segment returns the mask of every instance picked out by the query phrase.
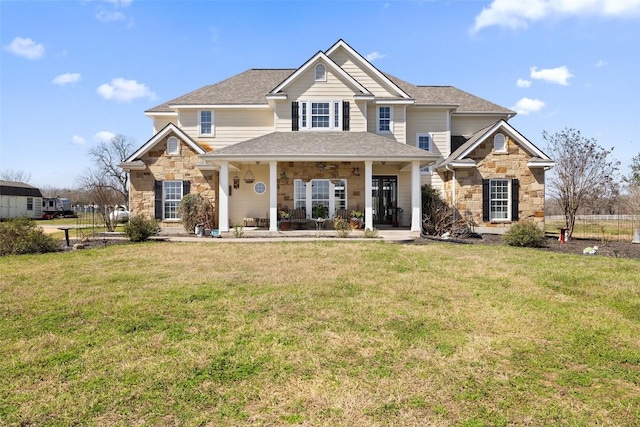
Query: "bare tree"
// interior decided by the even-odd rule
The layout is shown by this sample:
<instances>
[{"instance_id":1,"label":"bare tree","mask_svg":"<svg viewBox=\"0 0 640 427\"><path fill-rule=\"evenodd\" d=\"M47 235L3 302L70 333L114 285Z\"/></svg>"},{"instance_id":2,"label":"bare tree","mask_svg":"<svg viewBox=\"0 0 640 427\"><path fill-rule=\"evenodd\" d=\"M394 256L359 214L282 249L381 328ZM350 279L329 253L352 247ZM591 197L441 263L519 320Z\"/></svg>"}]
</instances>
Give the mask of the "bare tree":
<instances>
[{"instance_id":1,"label":"bare tree","mask_svg":"<svg viewBox=\"0 0 640 427\"><path fill-rule=\"evenodd\" d=\"M640 153L632 158L631 168L631 172L627 180L630 186L633 187L633 186L640 187Z\"/></svg>"},{"instance_id":2,"label":"bare tree","mask_svg":"<svg viewBox=\"0 0 640 427\"><path fill-rule=\"evenodd\" d=\"M556 161L556 166L549 180L549 191L552 197L556 198L565 217L565 223L570 237L574 228L576 216L579 210L591 205L603 195L611 195L616 193L618 184L617 175L620 162L610 158L613 148L607 150L598 145L596 139L583 137L580 132L571 128L552 134L543 131L543 138L547 144L547 153Z\"/></svg>"},{"instance_id":3,"label":"bare tree","mask_svg":"<svg viewBox=\"0 0 640 427\"><path fill-rule=\"evenodd\" d=\"M111 232L115 230L116 223L111 220L110 214L117 205L121 204L122 196L121 192L113 188L112 184L107 177L103 176L100 171L94 170L88 170L78 181L79 186L84 190L86 200L88 200L90 205L94 206L101 217L107 230Z\"/></svg>"},{"instance_id":4,"label":"bare tree","mask_svg":"<svg viewBox=\"0 0 640 427\"><path fill-rule=\"evenodd\" d=\"M0 171L0 179L7 181L21 182L24 183L29 184L31 179L31 173L21 170L5 169Z\"/></svg>"},{"instance_id":5,"label":"bare tree","mask_svg":"<svg viewBox=\"0 0 640 427\"><path fill-rule=\"evenodd\" d=\"M102 187L111 189L117 192L121 195L121 199L117 204L127 204L129 195L128 182L129 174L117 165L126 160L131 154L136 144L135 139L119 134L107 142L104 141L89 150L89 155L100 177L99 183Z\"/></svg>"}]
</instances>

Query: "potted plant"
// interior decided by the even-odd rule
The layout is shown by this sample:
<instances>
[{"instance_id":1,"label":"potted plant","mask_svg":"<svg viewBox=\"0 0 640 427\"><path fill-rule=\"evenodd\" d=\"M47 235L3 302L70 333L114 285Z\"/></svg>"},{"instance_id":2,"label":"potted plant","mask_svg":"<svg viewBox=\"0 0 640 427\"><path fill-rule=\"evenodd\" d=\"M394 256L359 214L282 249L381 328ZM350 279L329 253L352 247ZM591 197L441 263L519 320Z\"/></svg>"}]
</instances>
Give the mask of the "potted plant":
<instances>
[{"instance_id":1,"label":"potted plant","mask_svg":"<svg viewBox=\"0 0 640 427\"><path fill-rule=\"evenodd\" d=\"M291 216L290 212L284 210L280 210L282 211L279 211L279 218L280 230L285 231L292 229L291 228Z\"/></svg>"},{"instance_id":2,"label":"potted plant","mask_svg":"<svg viewBox=\"0 0 640 427\"><path fill-rule=\"evenodd\" d=\"M324 205L322 204L318 204L314 209L314 217L317 218L325 218L326 216L326 210Z\"/></svg>"},{"instance_id":3,"label":"potted plant","mask_svg":"<svg viewBox=\"0 0 640 427\"><path fill-rule=\"evenodd\" d=\"M363 217L364 215L362 211L352 210L350 213L350 226L354 229L358 229L363 228Z\"/></svg>"}]
</instances>

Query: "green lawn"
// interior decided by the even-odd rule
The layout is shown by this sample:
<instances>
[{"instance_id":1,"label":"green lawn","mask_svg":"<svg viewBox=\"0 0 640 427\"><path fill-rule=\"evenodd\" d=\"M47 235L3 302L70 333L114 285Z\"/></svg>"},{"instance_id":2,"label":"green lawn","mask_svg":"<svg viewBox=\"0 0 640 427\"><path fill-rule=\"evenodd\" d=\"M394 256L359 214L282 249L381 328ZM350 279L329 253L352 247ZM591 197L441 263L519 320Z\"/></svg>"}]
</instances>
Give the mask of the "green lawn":
<instances>
[{"instance_id":1,"label":"green lawn","mask_svg":"<svg viewBox=\"0 0 640 427\"><path fill-rule=\"evenodd\" d=\"M303 243L149 243L34 256L0 258L0 425L66 426L71 425L125 426L136 425L338 425L343 426L392 425L485 426L518 425L623 426L640 424L640 263L636 260L568 255L502 246L440 244L400 245L378 242L317 242Z\"/></svg>"}]
</instances>

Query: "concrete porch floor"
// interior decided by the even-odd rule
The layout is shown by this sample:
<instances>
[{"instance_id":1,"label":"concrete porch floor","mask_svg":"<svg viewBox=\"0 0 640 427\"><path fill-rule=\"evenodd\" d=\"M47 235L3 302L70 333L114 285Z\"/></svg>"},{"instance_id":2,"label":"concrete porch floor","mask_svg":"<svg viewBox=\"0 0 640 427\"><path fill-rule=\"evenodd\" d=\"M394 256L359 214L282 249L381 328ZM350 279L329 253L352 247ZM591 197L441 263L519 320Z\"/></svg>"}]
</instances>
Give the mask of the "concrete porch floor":
<instances>
[{"instance_id":1,"label":"concrete porch floor","mask_svg":"<svg viewBox=\"0 0 640 427\"><path fill-rule=\"evenodd\" d=\"M338 238L335 230L297 230L277 231L273 232L263 228L251 227L243 227L244 234L242 238L238 238L234 237L233 230L222 234L220 238L214 238L210 236L198 237L193 234L189 234L181 227L165 227L158 235L151 238L158 240L192 242L258 242L281 241L303 241L324 240L347 241L354 239L372 241L379 240L391 242L409 242L420 236L419 233L410 231L409 228L396 227L382 228L378 229L378 237L374 239L370 238L364 238L364 230L352 230L347 238Z\"/></svg>"}]
</instances>

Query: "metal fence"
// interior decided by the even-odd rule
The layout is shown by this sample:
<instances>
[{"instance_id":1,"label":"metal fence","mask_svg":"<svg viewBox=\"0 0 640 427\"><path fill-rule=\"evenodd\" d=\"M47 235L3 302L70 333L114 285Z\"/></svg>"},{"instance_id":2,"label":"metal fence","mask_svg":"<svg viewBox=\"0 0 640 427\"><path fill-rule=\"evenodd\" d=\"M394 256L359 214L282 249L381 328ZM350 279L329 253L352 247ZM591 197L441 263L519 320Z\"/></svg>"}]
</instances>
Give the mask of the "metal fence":
<instances>
[{"instance_id":1,"label":"metal fence","mask_svg":"<svg viewBox=\"0 0 640 427\"><path fill-rule=\"evenodd\" d=\"M596 239L603 241L632 241L633 237L634 229L640 228L640 219L631 215L621 215L577 215L573 232L573 238ZM559 234L560 228L565 226L565 219L563 215L552 215L545 217L546 229L547 233L554 234Z\"/></svg>"}]
</instances>

